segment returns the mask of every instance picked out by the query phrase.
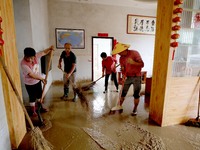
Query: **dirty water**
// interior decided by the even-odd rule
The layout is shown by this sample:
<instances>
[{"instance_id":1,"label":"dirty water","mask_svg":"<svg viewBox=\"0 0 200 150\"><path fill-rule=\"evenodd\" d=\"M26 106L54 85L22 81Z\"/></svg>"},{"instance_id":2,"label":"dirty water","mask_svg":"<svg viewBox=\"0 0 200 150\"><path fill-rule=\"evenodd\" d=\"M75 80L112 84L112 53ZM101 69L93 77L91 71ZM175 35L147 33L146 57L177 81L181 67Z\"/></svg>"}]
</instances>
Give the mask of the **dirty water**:
<instances>
[{"instance_id":1,"label":"dirty water","mask_svg":"<svg viewBox=\"0 0 200 150\"><path fill-rule=\"evenodd\" d=\"M149 112L148 104L144 100L144 96L141 96L141 100L138 109L138 115L134 117L130 115L133 107L133 101L131 95L132 90L130 89L126 99L123 105L124 110L122 114L117 113L112 115L109 114L110 109L117 104L119 93L114 92L114 87L112 83L110 83L109 88L110 88L107 94L103 94L103 82L99 82L89 91L84 93L89 103L89 111L82 107L79 97L75 103L71 101L74 92L70 91L69 99L67 102L60 99L63 93L63 89L62 84L53 84L45 97L45 105L49 107L50 111L42 114L43 118L51 122L51 128L43 132L44 137L53 145L55 150L100 150L104 149L109 150L178 150L200 150L200 132L199 128L187 127L183 125L179 125L166 127L160 127L158 126L148 119L148 110ZM24 140L19 149L27 150L25 149L32 149L27 146L27 140Z\"/></svg>"}]
</instances>

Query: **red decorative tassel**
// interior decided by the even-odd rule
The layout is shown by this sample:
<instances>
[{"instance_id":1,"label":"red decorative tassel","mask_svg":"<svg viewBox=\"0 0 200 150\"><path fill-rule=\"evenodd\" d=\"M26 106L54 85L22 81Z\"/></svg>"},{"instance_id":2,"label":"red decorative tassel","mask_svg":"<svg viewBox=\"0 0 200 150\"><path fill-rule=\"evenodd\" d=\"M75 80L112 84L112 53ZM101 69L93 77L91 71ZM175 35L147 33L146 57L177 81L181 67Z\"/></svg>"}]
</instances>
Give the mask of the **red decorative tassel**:
<instances>
[{"instance_id":1,"label":"red decorative tassel","mask_svg":"<svg viewBox=\"0 0 200 150\"><path fill-rule=\"evenodd\" d=\"M175 50L173 50L172 56L172 60L174 60Z\"/></svg>"}]
</instances>

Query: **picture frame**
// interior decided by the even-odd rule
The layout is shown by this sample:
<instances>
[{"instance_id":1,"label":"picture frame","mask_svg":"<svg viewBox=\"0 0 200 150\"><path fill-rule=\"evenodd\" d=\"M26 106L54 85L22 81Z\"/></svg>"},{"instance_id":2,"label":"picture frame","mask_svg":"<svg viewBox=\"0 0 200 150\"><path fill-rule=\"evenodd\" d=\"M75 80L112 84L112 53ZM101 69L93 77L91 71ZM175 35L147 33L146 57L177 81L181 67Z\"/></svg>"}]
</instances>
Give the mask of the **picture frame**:
<instances>
[{"instance_id":1,"label":"picture frame","mask_svg":"<svg viewBox=\"0 0 200 150\"><path fill-rule=\"evenodd\" d=\"M150 16L144 16L128 14L127 17L127 34L142 34L151 35L155 35L156 27L156 17Z\"/></svg>"},{"instance_id":2,"label":"picture frame","mask_svg":"<svg viewBox=\"0 0 200 150\"><path fill-rule=\"evenodd\" d=\"M85 47L85 30L83 29L73 29L61 28L57 28L55 29L56 41L56 48L59 49L64 49L64 44L67 43L71 43L72 45L72 49L84 49Z\"/></svg>"}]
</instances>

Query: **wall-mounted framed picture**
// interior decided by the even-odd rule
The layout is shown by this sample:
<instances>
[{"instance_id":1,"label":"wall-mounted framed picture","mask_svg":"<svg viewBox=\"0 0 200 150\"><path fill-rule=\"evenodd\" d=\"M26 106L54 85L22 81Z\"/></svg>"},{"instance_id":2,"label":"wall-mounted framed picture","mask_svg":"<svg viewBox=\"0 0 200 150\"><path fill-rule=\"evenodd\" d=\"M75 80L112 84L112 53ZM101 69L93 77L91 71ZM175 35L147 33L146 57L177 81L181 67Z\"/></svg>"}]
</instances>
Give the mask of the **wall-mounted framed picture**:
<instances>
[{"instance_id":1,"label":"wall-mounted framed picture","mask_svg":"<svg viewBox=\"0 0 200 150\"><path fill-rule=\"evenodd\" d=\"M154 35L156 30L156 17L148 16L143 16L128 14L127 17L127 34L145 34Z\"/></svg>"},{"instance_id":2,"label":"wall-mounted framed picture","mask_svg":"<svg viewBox=\"0 0 200 150\"><path fill-rule=\"evenodd\" d=\"M67 43L71 43L72 45L72 49L84 49L85 47L85 30L83 29L71 29L61 28L57 28L55 29L56 41L56 48L59 49L64 49L64 44Z\"/></svg>"}]
</instances>

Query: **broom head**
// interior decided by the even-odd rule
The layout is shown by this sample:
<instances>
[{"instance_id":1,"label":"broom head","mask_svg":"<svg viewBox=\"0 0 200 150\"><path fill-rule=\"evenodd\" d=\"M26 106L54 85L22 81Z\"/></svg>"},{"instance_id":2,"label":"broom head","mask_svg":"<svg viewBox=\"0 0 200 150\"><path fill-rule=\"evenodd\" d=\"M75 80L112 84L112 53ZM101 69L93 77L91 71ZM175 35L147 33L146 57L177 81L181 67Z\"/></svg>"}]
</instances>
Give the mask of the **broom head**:
<instances>
[{"instance_id":1,"label":"broom head","mask_svg":"<svg viewBox=\"0 0 200 150\"><path fill-rule=\"evenodd\" d=\"M191 119L190 119L184 124L187 126L200 127L200 121L199 117Z\"/></svg>"},{"instance_id":2,"label":"broom head","mask_svg":"<svg viewBox=\"0 0 200 150\"><path fill-rule=\"evenodd\" d=\"M34 149L35 150L52 150L53 148L53 147L50 142L49 142L44 138L42 133L40 129L37 127L36 127L32 130L31 131L31 138Z\"/></svg>"}]
</instances>

